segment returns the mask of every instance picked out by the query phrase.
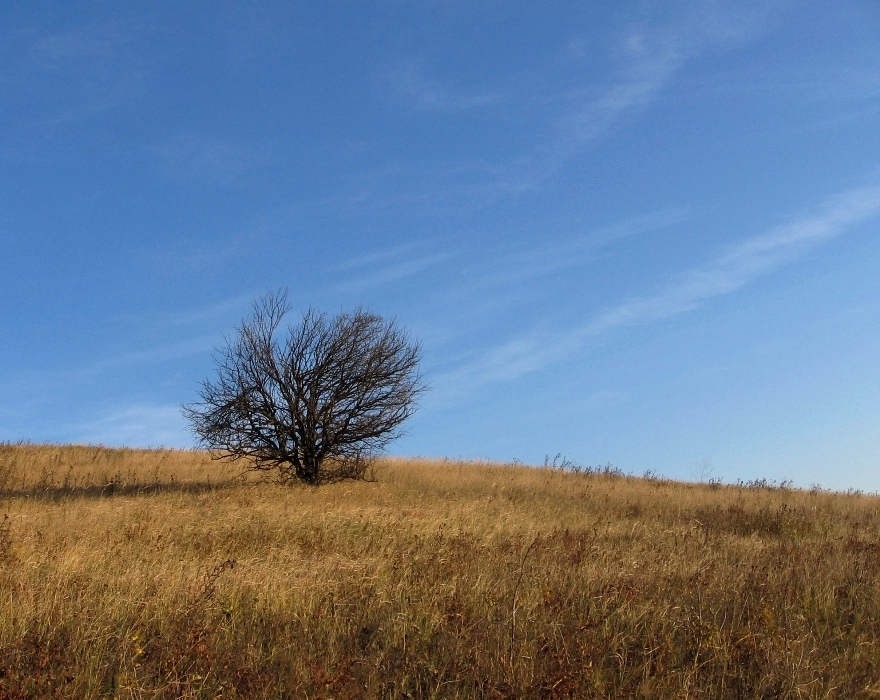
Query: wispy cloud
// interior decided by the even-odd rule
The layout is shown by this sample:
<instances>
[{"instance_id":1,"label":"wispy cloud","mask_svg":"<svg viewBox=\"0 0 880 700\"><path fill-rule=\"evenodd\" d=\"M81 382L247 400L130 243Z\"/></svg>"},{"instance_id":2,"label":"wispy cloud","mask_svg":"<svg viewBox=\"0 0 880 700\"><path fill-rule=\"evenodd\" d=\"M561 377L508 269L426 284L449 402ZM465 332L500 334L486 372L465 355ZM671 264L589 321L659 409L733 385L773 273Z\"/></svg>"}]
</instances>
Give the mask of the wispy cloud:
<instances>
[{"instance_id":1,"label":"wispy cloud","mask_svg":"<svg viewBox=\"0 0 880 700\"><path fill-rule=\"evenodd\" d=\"M829 198L814 212L740 243L704 265L677 276L655 293L623 302L601 311L589 320L572 330L552 332L534 330L489 349L481 355L435 379L435 385L451 397L471 387L499 381L508 381L539 370L581 351L593 341L620 328L655 322L696 310L716 298L733 293L858 225L880 214L880 185L871 185L844 192Z\"/></svg>"},{"instance_id":2,"label":"wispy cloud","mask_svg":"<svg viewBox=\"0 0 880 700\"><path fill-rule=\"evenodd\" d=\"M68 70L73 62L88 60L104 63L112 60L118 55L120 48L129 42L131 38L130 32L126 31L119 24L92 24L56 32L33 35L28 47L27 56L31 63L44 69L55 69Z\"/></svg>"},{"instance_id":3,"label":"wispy cloud","mask_svg":"<svg viewBox=\"0 0 880 700\"><path fill-rule=\"evenodd\" d=\"M151 152L156 156L161 171L170 179L176 182L186 184L193 183L225 186L233 183L249 170L270 164L273 159L269 148L249 143L238 142L196 134L179 134L173 138L151 148Z\"/></svg>"},{"instance_id":4,"label":"wispy cloud","mask_svg":"<svg viewBox=\"0 0 880 700\"><path fill-rule=\"evenodd\" d=\"M419 206L442 207L441 202L454 202L457 208L469 210L538 189L554 178L566 165L636 117L640 116L671 86L685 67L708 53L745 44L760 34L771 13L764 3L737 3L718 0L664 4L660 16L620 23L605 55L587 57L583 46L569 38L562 52L563 62L500 78L495 86L453 87L441 78L427 77L416 63L387 72L379 82L382 91L403 102L411 112L462 112L476 108L492 109L500 121L525 116L534 124L532 137L511 145L509 157L487 161L483 155L443 164L432 162L424 172L409 179L424 183L430 191L420 195Z\"/></svg>"},{"instance_id":5,"label":"wispy cloud","mask_svg":"<svg viewBox=\"0 0 880 700\"><path fill-rule=\"evenodd\" d=\"M217 334L206 334L201 336L161 345L141 351L119 355L94 364L86 371L96 374L110 369L129 366L140 366L172 361L209 352L217 342L218 338Z\"/></svg>"},{"instance_id":6,"label":"wispy cloud","mask_svg":"<svg viewBox=\"0 0 880 700\"><path fill-rule=\"evenodd\" d=\"M613 244L632 238L665 229L688 220L692 215L688 208L676 207L632 217L605 227L589 230L580 235L557 240L544 240L539 243L504 248L479 256L486 262L479 262L481 270L469 269L467 275L474 283L465 286L466 292L471 295L476 287L482 288L517 285L527 280L542 277L589 263Z\"/></svg>"},{"instance_id":7,"label":"wispy cloud","mask_svg":"<svg viewBox=\"0 0 880 700\"><path fill-rule=\"evenodd\" d=\"M78 387L93 386L104 375L121 370L130 371L136 368L142 370L152 365L172 362L199 355L208 355L222 338L216 334L206 334L173 342L162 343L143 350L112 355L83 366L64 369L49 369L16 374L4 378L4 386L9 395L15 397L15 403L23 412L34 411L77 393Z\"/></svg>"},{"instance_id":8,"label":"wispy cloud","mask_svg":"<svg viewBox=\"0 0 880 700\"><path fill-rule=\"evenodd\" d=\"M656 320L680 314L697 308L713 298L734 292L752 281L803 254L820 243L840 235L853 226L880 213L880 185L855 189L835 196L824 203L818 214L801 218L743 242L707 265L686 274L655 295L625 303L604 312L578 332L582 336L596 335L620 326Z\"/></svg>"},{"instance_id":9,"label":"wispy cloud","mask_svg":"<svg viewBox=\"0 0 880 700\"><path fill-rule=\"evenodd\" d=\"M447 252L413 255L414 247L408 246L402 248L374 253L342 264L339 269L345 272L347 279L333 286L336 293L361 291L399 281L422 273L454 257L455 253Z\"/></svg>"},{"instance_id":10,"label":"wispy cloud","mask_svg":"<svg viewBox=\"0 0 880 700\"><path fill-rule=\"evenodd\" d=\"M64 427L61 439L74 443L101 444L110 446L165 447L190 447L194 441L188 432L179 405L135 404L110 409L94 420Z\"/></svg>"},{"instance_id":11,"label":"wispy cloud","mask_svg":"<svg viewBox=\"0 0 880 700\"><path fill-rule=\"evenodd\" d=\"M614 52L617 59L617 66L607 84L587 90L585 98L555 119L549 139L528 159L518 164L507 180L497 183L500 188L515 191L531 189L552 177L568 162L628 119L642 111L662 94L686 65L710 50L724 48L746 42L758 34L768 12L762 7L746 7L725 2L687 3L684 9L673 13L670 19L650 25L630 25L618 38Z\"/></svg>"},{"instance_id":12,"label":"wispy cloud","mask_svg":"<svg viewBox=\"0 0 880 700\"><path fill-rule=\"evenodd\" d=\"M497 103L504 98L504 93L499 90L471 91L454 87L450 84L437 78L427 77L421 67L413 63L386 71L377 80L380 90L389 94L406 105L413 111L442 112L461 112L476 108L485 107Z\"/></svg>"},{"instance_id":13,"label":"wispy cloud","mask_svg":"<svg viewBox=\"0 0 880 700\"><path fill-rule=\"evenodd\" d=\"M88 23L56 31L32 28L6 34L1 38L4 75L0 82L15 86L16 112L24 116L21 124L28 127L39 126L40 130L93 118L122 103L130 101L142 92L153 67L139 43L141 29L135 22L106 21ZM35 116L31 109L38 109L40 117Z\"/></svg>"},{"instance_id":14,"label":"wispy cloud","mask_svg":"<svg viewBox=\"0 0 880 700\"><path fill-rule=\"evenodd\" d=\"M547 293L547 279L556 280L605 256L614 254L614 247L624 241L668 229L693 217L689 208L671 207L636 216L601 227L590 228L575 235L560 235L553 231L540 232L529 240L489 246L462 242L453 250L439 250L426 244L374 251L338 266L340 276L348 279L334 288L334 292L368 289L403 281L411 277L419 277L419 287L412 290L420 295L422 307L433 309L421 322L419 335L427 344L452 350L464 336L480 334L499 316L526 303L541 303ZM447 356L442 363L447 366L456 364L467 358Z\"/></svg>"},{"instance_id":15,"label":"wispy cloud","mask_svg":"<svg viewBox=\"0 0 880 700\"><path fill-rule=\"evenodd\" d=\"M346 260L338 265L337 269L341 271L356 270L362 268L372 267L398 261L403 257L412 254L417 248L416 244L409 243L374 251Z\"/></svg>"},{"instance_id":16,"label":"wispy cloud","mask_svg":"<svg viewBox=\"0 0 880 700\"><path fill-rule=\"evenodd\" d=\"M250 307L252 303L258 296L258 292L251 292L210 304L201 308L188 310L173 314L169 318L169 323L176 326L195 325L227 319L232 315L245 313Z\"/></svg>"}]
</instances>

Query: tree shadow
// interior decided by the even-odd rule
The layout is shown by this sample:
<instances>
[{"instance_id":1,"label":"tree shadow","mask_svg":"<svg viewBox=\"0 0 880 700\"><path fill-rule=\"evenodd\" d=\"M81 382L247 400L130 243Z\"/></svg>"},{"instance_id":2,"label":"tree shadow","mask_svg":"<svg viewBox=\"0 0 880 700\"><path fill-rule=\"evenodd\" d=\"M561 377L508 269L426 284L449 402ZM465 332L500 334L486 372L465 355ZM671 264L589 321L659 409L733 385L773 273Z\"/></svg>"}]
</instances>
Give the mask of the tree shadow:
<instances>
[{"instance_id":1,"label":"tree shadow","mask_svg":"<svg viewBox=\"0 0 880 700\"><path fill-rule=\"evenodd\" d=\"M185 481L160 482L144 484L129 484L114 482L103 484L67 486L61 485L36 485L32 487L12 489L0 489L0 499L21 499L55 501L74 498L95 499L138 496L149 496L170 493L193 494L201 494L231 489L246 484L242 479L236 478L226 481L219 482L199 481L195 482Z\"/></svg>"}]
</instances>

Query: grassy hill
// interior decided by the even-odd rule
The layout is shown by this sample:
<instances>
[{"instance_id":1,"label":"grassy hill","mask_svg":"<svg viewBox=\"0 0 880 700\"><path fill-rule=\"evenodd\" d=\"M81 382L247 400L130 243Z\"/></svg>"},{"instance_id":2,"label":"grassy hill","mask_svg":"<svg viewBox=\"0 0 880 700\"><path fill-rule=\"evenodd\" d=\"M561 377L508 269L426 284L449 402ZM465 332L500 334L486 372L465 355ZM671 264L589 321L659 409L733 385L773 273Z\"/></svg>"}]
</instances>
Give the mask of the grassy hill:
<instances>
[{"instance_id":1,"label":"grassy hill","mask_svg":"<svg viewBox=\"0 0 880 700\"><path fill-rule=\"evenodd\" d=\"M774 488L711 486L521 467L418 460L385 460L373 483L341 483L313 489L281 487L236 477L237 467L213 462L202 452L0 445L0 698L42 697L199 698L874 698L880 696L880 498Z\"/></svg>"}]
</instances>

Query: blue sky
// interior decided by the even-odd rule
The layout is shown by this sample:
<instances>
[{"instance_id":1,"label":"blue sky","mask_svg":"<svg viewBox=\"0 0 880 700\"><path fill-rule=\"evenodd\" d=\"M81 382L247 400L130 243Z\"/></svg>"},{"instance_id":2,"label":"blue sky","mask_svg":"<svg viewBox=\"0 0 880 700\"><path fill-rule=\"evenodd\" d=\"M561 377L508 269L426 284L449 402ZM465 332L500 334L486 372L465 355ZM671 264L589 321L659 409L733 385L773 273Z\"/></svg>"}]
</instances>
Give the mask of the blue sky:
<instances>
[{"instance_id":1,"label":"blue sky","mask_svg":"<svg viewBox=\"0 0 880 700\"><path fill-rule=\"evenodd\" d=\"M295 307L336 311L361 305L397 319L423 341L430 391L393 453L543 462L545 455L686 479L790 479L802 486L880 490L880 3L869 0L835 2L609 2L373 2L4 3L0 11L0 329L0 439L149 446L193 444L179 409L213 370L211 354L265 290L286 286Z\"/></svg>"}]
</instances>

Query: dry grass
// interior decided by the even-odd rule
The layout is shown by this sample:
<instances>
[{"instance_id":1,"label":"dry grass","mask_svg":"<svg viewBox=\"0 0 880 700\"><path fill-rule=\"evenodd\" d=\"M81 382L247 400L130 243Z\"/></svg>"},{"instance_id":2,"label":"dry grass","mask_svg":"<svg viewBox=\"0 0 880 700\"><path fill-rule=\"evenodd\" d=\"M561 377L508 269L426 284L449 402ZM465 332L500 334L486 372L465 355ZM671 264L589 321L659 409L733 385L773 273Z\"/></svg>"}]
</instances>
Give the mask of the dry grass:
<instances>
[{"instance_id":1,"label":"dry grass","mask_svg":"<svg viewBox=\"0 0 880 700\"><path fill-rule=\"evenodd\" d=\"M0 447L0 542L0 697L249 698L770 698L875 698L880 690L880 498L791 490L704 486L527 468L423 461L385 461L376 483L343 483L317 488L287 488L235 479L235 468L211 462L200 452L7 445Z\"/></svg>"}]
</instances>

